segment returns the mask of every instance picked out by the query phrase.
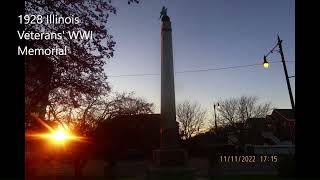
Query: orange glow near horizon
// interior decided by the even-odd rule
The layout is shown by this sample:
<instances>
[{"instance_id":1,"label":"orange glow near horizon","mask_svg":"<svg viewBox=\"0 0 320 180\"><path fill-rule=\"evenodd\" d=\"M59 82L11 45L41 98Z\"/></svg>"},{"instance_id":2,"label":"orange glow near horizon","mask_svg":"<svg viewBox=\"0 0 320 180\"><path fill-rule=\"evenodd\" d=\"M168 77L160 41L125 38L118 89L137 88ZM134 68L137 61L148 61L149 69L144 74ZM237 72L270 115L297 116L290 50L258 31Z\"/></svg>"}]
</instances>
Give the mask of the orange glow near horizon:
<instances>
[{"instance_id":1,"label":"orange glow near horizon","mask_svg":"<svg viewBox=\"0 0 320 180\"><path fill-rule=\"evenodd\" d=\"M39 118L37 116L33 115L35 119L36 119L45 127L50 131L47 133L40 133L42 134L36 133L26 133L26 138L30 138L45 139L52 143L59 145L63 145L68 141L85 141L85 138L80 136L77 136L73 134L72 133L66 125L64 126L59 126L58 129L55 129L51 127Z\"/></svg>"},{"instance_id":2,"label":"orange glow near horizon","mask_svg":"<svg viewBox=\"0 0 320 180\"><path fill-rule=\"evenodd\" d=\"M26 134L26 137L36 138L41 139L45 139L52 143L59 145L60 144L64 144L69 141L84 141L84 137L78 136L76 136L65 130L61 128L57 129L59 130L54 130L54 132L38 134L33 133L31 134Z\"/></svg>"}]
</instances>

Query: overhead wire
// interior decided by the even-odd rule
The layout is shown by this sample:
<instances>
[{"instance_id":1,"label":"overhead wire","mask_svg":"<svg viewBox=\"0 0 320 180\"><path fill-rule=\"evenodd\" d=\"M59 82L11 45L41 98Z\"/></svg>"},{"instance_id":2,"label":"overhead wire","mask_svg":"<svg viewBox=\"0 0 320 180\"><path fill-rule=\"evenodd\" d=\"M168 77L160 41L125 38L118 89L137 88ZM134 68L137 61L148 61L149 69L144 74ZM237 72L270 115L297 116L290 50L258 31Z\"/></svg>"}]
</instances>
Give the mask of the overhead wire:
<instances>
[{"instance_id":1,"label":"overhead wire","mask_svg":"<svg viewBox=\"0 0 320 180\"><path fill-rule=\"evenodd\" d=\"M212 68L200 69L192 70L176 71L175 74L192 73L202 72L213 71L226 70L231 69L235 69L249 67L260 66L263 64L257 63L255 64L240 65L234 66L224 67L216 68ZM130 74L112 75L107 76L109 77L126 77L143 76L156 76L161 75L158 73L141 73L137 74ZM273 61L268 63L274 63L279 63L282 61ZM294 61L285 61L288 62L296 62Z\"/></svg>"}]
</instances>

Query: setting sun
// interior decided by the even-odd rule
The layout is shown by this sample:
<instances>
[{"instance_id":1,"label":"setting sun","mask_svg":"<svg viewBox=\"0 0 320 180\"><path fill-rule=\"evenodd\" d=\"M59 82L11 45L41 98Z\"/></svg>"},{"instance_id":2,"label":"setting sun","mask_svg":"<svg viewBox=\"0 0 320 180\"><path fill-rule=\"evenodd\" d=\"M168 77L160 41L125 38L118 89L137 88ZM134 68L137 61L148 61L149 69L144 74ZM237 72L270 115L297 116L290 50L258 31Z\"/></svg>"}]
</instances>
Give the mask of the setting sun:
<instances>
[{"instance_id":1,"label":"setting sun","mask_svg":"<svg viewBox=\"0 0 320 180\"><path fill-rule=\"evenodd\" d=\"M33 117L37 120L45 127L50 131L46 133L39 133L30 131L26 133L26 138L36 138L47 139L48 141L49 142L58 145L66 145L64 144L68 141L76 141L87 142L87 138L80 136L75 135L66 124L58 126L59 127L55 129L55 128L49 126L47 123L36 116L34 115Z\"/></svg>"},{"instance_id":2,"label":"setting sun","mask_svg":"<svg viewBox=\"0 0 320 180\"><path fill-rule=\"evenodd\" d=\"M60 129L54 133L52 137L57 141L60 142L65 140L69 137L68 136L65 132L64 130Z\"/></svg>"},{"instance_id":3,"label":"setting sun","mask_svg":"<svg viewBox=\"0 0 320 180\"><path fill-rule=\"evenodd\" d=\"M51 133L49 136L51 140L52 141L57 144L63 144L68 141L71 140L78 140L76 139L80 140L81 137L75 136L69 131L68 130L61 127Z\"/></svg>"}]
</instances>

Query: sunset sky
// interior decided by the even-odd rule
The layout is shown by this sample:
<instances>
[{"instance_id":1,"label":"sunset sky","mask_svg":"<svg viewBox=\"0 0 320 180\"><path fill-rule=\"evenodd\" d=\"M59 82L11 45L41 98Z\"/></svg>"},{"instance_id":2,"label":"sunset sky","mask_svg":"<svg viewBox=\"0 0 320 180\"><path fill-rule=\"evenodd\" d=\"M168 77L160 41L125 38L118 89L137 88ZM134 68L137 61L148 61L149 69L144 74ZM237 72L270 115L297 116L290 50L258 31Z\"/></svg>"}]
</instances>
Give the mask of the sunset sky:
<instances>
[{"instance_id":1,"label":"sunset sky","mask_svg":"<svg viewBox=\"0 0 320 180\"><path fill-rule=\"evenodd\" d=\"M172 25L174 67L176 72L189 70L210 69L233 66L262 63L264 54L268 53L277 43L277 33L283 41L284 58L288 61L295 61L295 9L294 0L203 0L197 1L193 0L141 0L140 4L128 5L126 0L114 1L117 8L117 15L110 16L108 28L117 43L115 55L105 67L106 74L111 77L107 79L114 91L135 91L137 96L144 97L147 101L155 103L156 107L155 112L160 113L160 75L130 76L114 77L120 75L153 74L160 74L160 22L159 17L162 6L166 6L168 10L168 15L171 19ZM176 104L186 100L196 101L208 110L212 111L212 104L219 99L249 95L259 96L261 102L271 102L276 108L291 108L283 68L281 63L271 64L267 70L260 66L224 70L177 74L175 76ZM269 61L281 61L280 53L273 53L268 57ZM294 62L288 62L287 66L289 75L295 75ZM295 95L295 82L293 77L290 84Z\"/></svg>"}]
</instances>

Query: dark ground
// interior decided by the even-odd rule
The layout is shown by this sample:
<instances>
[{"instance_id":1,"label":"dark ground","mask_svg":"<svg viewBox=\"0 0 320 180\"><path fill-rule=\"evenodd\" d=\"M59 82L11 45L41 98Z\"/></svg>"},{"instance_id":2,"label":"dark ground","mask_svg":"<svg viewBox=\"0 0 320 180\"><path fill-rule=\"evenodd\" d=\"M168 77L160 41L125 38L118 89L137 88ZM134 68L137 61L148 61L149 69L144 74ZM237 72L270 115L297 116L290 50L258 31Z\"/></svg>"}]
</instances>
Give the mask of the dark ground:
<instances>
[{"instance_id":1,"label":"dark ground","mask_svg":"<svg viewBox=\"0 0 320 180\"><path fill-rule=\"evenodd\" d=\"M73 166L69 163L64 162L64 163L45 160L39 160L35 165L35 177L31 180L63 180L80 179L78 178L74 178ZM222 179L230 180L237 179L245 179L247 180L260 179L264 180L269 179L283 179L276 176L277 172L271 169L263 168L263 170L258 171L254 171L255 166L250 166L243 168L239 168L236 166L229 166L226 171L225 169L221 177L210 178L219 180ZM116 172L118 179L123 180L140 180L144 179L146 170L150 166L150 162L141 160L137 160L133 161L122 161L117 164ZM83 170L83 176L82 180L105 180L104 175L104 165L103 161L99 160L92 160L88 162ZM191 158L189 161L189 166L195 170L195 174L198 180L205 180L210 179L209 173L210 169L209 162L206 158ZM172 179L179 179L178 177Z\"/></svg>"}]
</instances>

